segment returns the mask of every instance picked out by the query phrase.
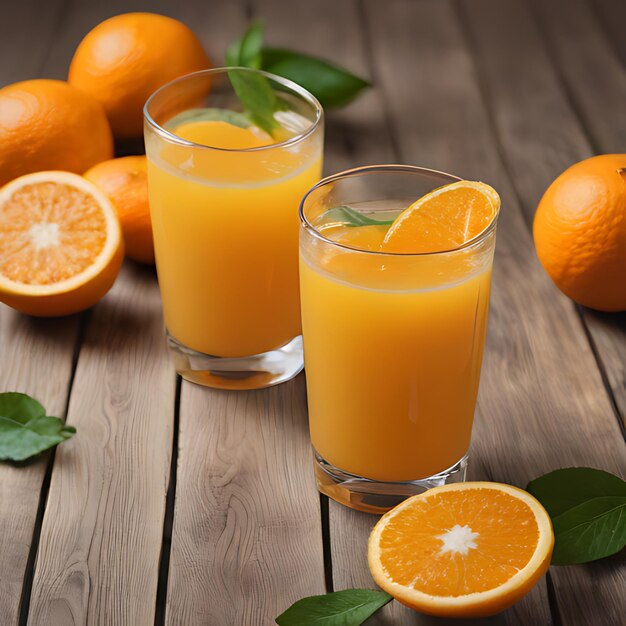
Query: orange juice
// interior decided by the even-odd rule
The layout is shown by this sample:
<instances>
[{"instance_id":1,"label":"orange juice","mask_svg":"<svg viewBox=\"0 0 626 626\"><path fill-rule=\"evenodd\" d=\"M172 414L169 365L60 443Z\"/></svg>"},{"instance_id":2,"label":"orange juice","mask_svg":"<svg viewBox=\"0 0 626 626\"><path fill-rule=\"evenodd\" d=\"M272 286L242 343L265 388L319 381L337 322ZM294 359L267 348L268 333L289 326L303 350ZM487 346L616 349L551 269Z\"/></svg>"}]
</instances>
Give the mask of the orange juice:
<instances>
[{"instance_id":1,"label":"orange juice","mask_svg":"<svg viewBox=\"0 0 626 626\"><path fill-rule=\"evenodd\" d=\"M469 447L486 331L495 230L489 231L482 239L456 250L433 253L393 254L383 251L389 225L412 200L405 197L386 202L379 189L372 192L375 202L361 200L367 193L364 179L346 172L348 192L342 192L342 182L318 185L304 201L300 249L300 277L304 346L311 439L317 455L319 488L341 502L366 510L377 510L366 503L367 481L376 481L379 486L369 490L376 494L385 492L383 484L432 479L463 463ZM354 205L371 223L365 226L324 219L339 208L324 214L324 207L342 202L341 193L361 198ZM404 498L412 492L402 488L393 494ZM325 472L333 476L334 486L329 490Z\"/></svg>"},{"instance_id":2,"label":"orange juice","mask_svg":"<svg viewBox=\"0 0 626 626\"><path fill-rule=\"evenodd\" d=\"M150 202L158 274L168 332L185 346L202 353L223 357L241 357L277 349L301 333L297 267L298 225L297 207L302 196L321 176L321 141L295 146L272 146L273 139L255 128L241 128L223 121L197 121L183 124L171 130L177 137L197 145L193 148L167 141L148 145Z\"/></svg>"}]
</instances>

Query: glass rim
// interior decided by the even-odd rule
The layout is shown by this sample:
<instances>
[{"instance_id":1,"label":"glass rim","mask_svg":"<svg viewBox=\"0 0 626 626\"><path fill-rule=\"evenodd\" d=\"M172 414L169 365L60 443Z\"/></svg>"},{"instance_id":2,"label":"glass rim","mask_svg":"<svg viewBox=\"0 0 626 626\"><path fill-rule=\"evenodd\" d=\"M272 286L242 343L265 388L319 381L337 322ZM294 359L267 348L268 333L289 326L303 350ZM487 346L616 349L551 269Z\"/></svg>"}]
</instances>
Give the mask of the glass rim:
<instances>
[{"instance_id":1,"label":"glass rim","mask_svg":"<svg viewBox=\"0 0 626 626\"><path fill-rule=\"evenodd\" d=\"M398 164L381 164L356 167L333 174L322 179L305 194L300 203L299 215L303 229L318 239L333 246L353 252L385 257L423 257L455 253L475 247L481 243L495 230L500 212L500 206L496 211L490 223L479 233L461 245L445 250L426 252L400 252L365 250L334 241L322 235L305 216L304 208L307 198L318 189L328 184L344 178L366 174L390 172L431 175L447 177L450 183L465 180L457 176L441 171L412 165Z\"/></svg>"},{"instance_id":2,"label":"glass rim","mask_svg":"<svg viewBox=\"0 0 626 626\"><path fill-rule=\"evenodd\" d=\"M306 139L313 134L323 121L324 111L322 106L316 97L307 90L291 80L259 69L236 66L227 66L197 71L183 75L163 85L153 92L146 101L143 107L143 116L148 125L159 135L166 140L181 146L229 153L258 152L265 150L292 146ZM188 80L203 75L224 74L233 70L248 72L261 75L286 88L314 107L315 113L315 118L305 131L283 141L255 147L233 149L201 144L186 140L165 128L156 122L149 111L150 106L155 98L164 91Z\"/></svg>"}]
</instances>

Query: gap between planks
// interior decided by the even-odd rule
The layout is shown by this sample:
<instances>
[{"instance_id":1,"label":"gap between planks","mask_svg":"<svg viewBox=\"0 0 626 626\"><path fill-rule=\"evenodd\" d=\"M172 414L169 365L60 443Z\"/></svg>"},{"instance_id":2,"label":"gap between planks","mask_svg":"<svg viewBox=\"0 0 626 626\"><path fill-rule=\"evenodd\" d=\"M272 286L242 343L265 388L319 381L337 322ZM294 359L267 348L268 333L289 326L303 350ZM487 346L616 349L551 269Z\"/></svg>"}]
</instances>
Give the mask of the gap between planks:
<instances>
[{"instance_id":1,"label":"gap between planks","mask_svg":"<svg viewBox=\"0 0 626 626\"><path fill-rule=\"evenodd\" d=\"M56 447L51 450L41 488L31 543L28 556L20 602L18 622L20 626L27 626L35 569L36 558L40 540L45 510L49 493L52 473L56 454ZM63 420L67 419L71 394L75 378L78 360L91 312L87 310L80 315L72 357L70 375L67 387L66 399L63 414Z\"/></svg>"},{"instance_id":2,"label":"gap between planks","mask_svg":"<svg viewBox=\"0 0 626 626\"><path fill-rule=\"evenodd\" d=\"M170 470L165 509L162 544L159 565L158 582L156 595L155 626L164 626L166 617L167 595L172 535L175 507L175 499L177 480L178 450L180 419L180 407L182 383L182 378L177 374L174 409L174 419Z\"/></svg>"}]
</instances>

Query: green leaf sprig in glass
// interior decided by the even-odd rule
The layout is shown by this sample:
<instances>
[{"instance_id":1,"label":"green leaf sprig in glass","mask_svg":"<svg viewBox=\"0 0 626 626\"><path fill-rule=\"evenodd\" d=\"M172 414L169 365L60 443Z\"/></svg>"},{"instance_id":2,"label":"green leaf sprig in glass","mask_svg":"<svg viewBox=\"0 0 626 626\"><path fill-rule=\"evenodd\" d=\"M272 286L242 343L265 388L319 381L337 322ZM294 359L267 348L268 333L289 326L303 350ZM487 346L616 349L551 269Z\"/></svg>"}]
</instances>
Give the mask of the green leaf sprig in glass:
<instances>
[{"instance_id":1,"label":"green leaf sprig in glass","mask_svg":"<svg viewBox=\"0 0 626 626\"><path fill-rule=\"evenodd\" d=\"M283 48L267 48L263 46L263 24L261 20L255 20L241 37L229 45L226 52L226 64L233 69L228 75L246 114L251 122L272 136L280 126L273 115L277 112L285 109L285 104L277 95L268 79L263 75L251 72L235 71L237 67L260 69L293 81L306 89L316 97L324 108L344 106L350 102L371 83L322 59Z\"/></svg>"}]
</instances>

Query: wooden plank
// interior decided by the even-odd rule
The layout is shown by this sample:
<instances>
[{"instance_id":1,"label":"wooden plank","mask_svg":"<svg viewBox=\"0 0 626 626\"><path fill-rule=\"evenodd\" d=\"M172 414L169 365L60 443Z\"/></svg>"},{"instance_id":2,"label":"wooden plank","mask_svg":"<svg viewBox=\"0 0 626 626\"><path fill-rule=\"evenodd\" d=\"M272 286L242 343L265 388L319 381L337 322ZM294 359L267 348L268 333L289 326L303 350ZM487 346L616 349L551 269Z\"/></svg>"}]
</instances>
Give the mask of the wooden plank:
<instances>
[{"instance_id":1,"label":"wooden plank","mask_svg":"<svg viewBox=\"0 0 626 626\"><path fill-rule=\"evenodd\" d=\"M77 335L78 321L76 317L54 320L45 320L26 317L0 305L0 340L2 358L0 362L0 391L20 391L31 395L41 401L51 415L64 416L72 370L72 357ZM40 494L50 454L46 453L39 459L27 465L0 464L0 580L0 613L5 624L17 624L24 579L39 505Z\"/></svg>"},{"instance_id":2,"label":"wooden plank","mask_svg":"<svg viewBox=\"0 0 626 626\"><path fill-rule=\"evenodd\" d=\"M181 395L178 470L166 613L166 623L171 625L268 623L301 596L324 592L323 556L319 503L312 472L312 458L309 441L303 375L296 379L271 389L253 392L220 392L183 382ZM220 66L225 45L242 33L248 21L244 3L212 3L205 15L193 13L193 24L204 40L211 43L214 62ZM269 26L277 17L272 11L263 14ZM192 10L200 12L200 5L195 5Z\"/></svg>"},{"instance_id":3,"label":"wooden plank","mask_svg":"<svg viewBox=\"0 0 626 626\"><path fill-rule=\"evenodd\" d=\"M99 623L122 625L146 624L154 621L159 556L161 548L165 499L169 474L174 412L175 376L167 355L163 335L159 295L153 271L134 265L125 267L111 292L95 307L79 357L67 420L78 429L77 435L57 449L38 553L28 623L32 625Z\"/></svg>"},{"instance_id":4,"label":"wooden plank","mask_svg":"<svg viewBox=\"0 0 626 626\"><path fill-rule=\"evenodd\" d=\"M301 374L295 380L267 390L252 392L222 392L183 384L180 414L179 461L166 616L166 622L171 625L238 624L269 623L292 603L303 596L324 592L324 582L319 504L312 472L312 457L309 444L303 378Z\"/></svg>"},{"instance_id":5,"label":"wooden plank","mask_svg":"<svg viewBox=\"0 0 626 626\"><path fill-rule=\"evenodd\" d=\"M77 338L79 320L77 316L55 320L42 320L24 316L0 304L0 391L19 391L27 393L40 400L51 414L64 417L72 371L73 353ZM46 468L51 458L49 453L28 465L0 464L0 582L0 613L4 624L17 624L25 575L38 512L40 496ZM16 81L37 77L55 32L55 24L65 4L64 0L55 0L42 5L34 0L26 0L22 2L8 4L3 10L3 18L0 22L0 58L13 60L3 63L0 69L0 86ZM31 36L23 37L27 31Z\"/></svg>"},{"instance_id":6,"label":"wooden plank","mask_svg":"<svg viewBox=\"0 0 626 626\"><path fill-rule=\"evenodd\" d=\"M591 155L592 149L559 83L540 35L524 3L518 0L508 3L506 7L496 0L476 0L462 12L469 29L483 83L503 154L515 182L516 190L530 221L541 194L554 177L571 163ZM626 613L626 598L619 592L625 582L614 564L601 562L582 568L553 568L553 577L557 598L564 623L593 623L594 612L603 616L606 622L619 621L618 616ZM584 316L613 389L624 408L626 349L626 317L585 311ZM593 605L589 605L589 594L580 594L580 589L591 588L599 577L604 582L595 588ZM605 467L602 458L593 458L598 467ZM625 469L622 451L621 472ZM616 124L626 125L624 121L614 120ZM514 72L515 82L509 79Z\"/></svg>"},{"instance_id":7,"label":"wooden plank","mask_svg":"<svg viewBox=\"0 0 626 626\"><path fill-rule=\"evenodd\" d=\"M595 146L606 152L623 152L626 141L626 124L616 124L615 120L623 119L623 110L626 99L626 73L611 44L600 27L596 16L586 0L529 0L547 44L558 65L558 69L570 97L583 121Z\"/></svg>"},{"instance_id":8,"label":"wooden plank","mask_svg":"<svg viewBox=\"0 0 626 626\"><path fill-rule=\"evenodd\" d=\"M626 144L626 125L623 112L623 103L626 99L626 72L618 60L588 6L578 0L565 3L558 0L548 3L538 2L533 5L546 41L546 45L558 65L558 72L552 72L550 78L558 81L558 74L562 77L577 113L582 117L586 131L590 134L593 147L578 128L571 130L575 124L560 125L558 132L563 136L572 132L577 135L578 150L563 150L557 157L561 170L576 160L590 156L594 151L606 153L623 152ZM626 325L623 315L602 315L583 309L583 316L588 327L622 421L626 426ZM550 167L545 169L546 185L560 170ZM623 2L620 7L612 18L619 24L619 18L625 11ZM553 93L555 86L551 85L548 91ZM566 120L571 120L572 114L568 113ZM564 146L572 146L570 140Z\"/></svg>"},{"instance_id":9,"label":"wooden plank","mask_svg":"<svg viewBox=\"0 0 626 626\"><path fill-rule=\"evenodd\" d=\"M445 2L391 2L383 4L368 1L366 5L376 71L390 107L402 160L450 170L470 178L478 178L492 182L504 197L494 278L490 326L475 433L471 473L524 486L528 480L559 465L590 463L619 471L623 451L618 447L619 435L590 350L574 312L566 299L558 295L536 262L529 237L509 181L498 159L497 149L478 91L472 63L450 4ZM550 623L544 588L537 588L534 595L502 616L509 623ZM333 568L338 568L337 551L333 549ZM597 441L593 450L587 450L590 437ZM348 554L355 554L355 545L344 550Z\"/></svg>"}]
</instances>

